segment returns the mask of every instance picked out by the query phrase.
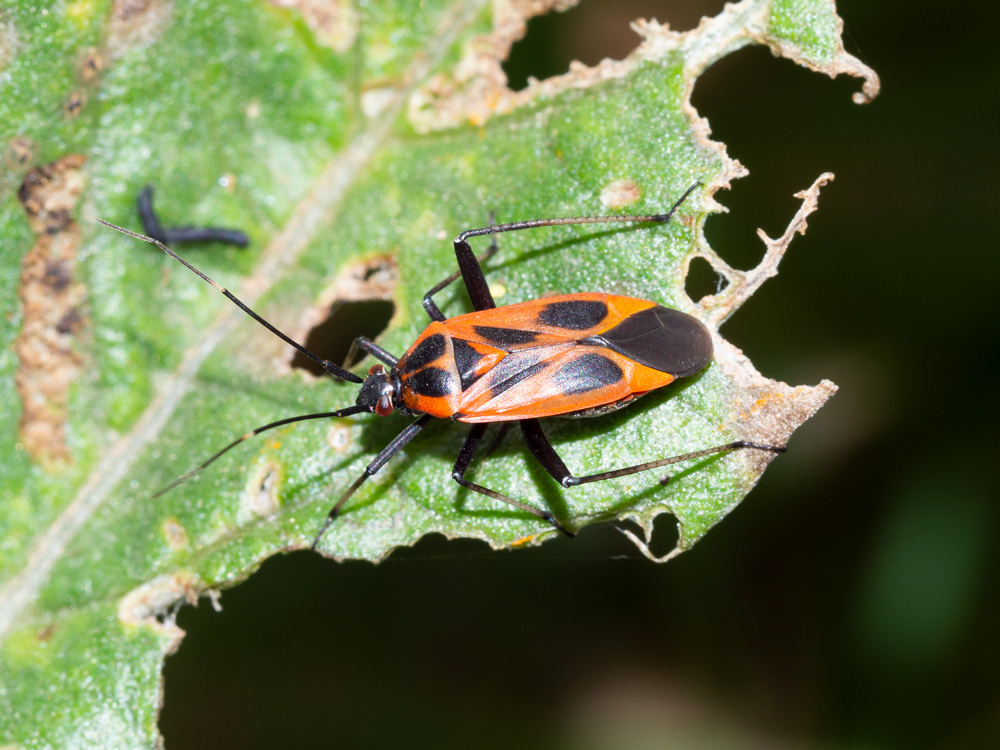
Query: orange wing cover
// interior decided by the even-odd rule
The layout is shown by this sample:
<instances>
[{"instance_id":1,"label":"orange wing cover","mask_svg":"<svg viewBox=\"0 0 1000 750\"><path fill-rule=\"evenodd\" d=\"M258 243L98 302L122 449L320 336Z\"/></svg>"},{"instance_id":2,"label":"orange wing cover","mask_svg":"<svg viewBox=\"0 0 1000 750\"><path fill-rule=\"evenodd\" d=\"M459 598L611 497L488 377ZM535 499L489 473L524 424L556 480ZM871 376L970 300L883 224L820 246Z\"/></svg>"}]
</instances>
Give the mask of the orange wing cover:
<instances>
[{"instance_id":1,"label":"orange wing cover","mask_svg":"<svg viewBox=\"0 0 1000 750\"><path fill-rule=\"evenodd\" d=\"M580 293L550 297L463 315L429 325L397 364L405 405L412 410L464 422L489 422L564 415L615 407L672 382L676 375L649 367L608 346L587 340L608 333L639 312L658 306L654 302L603 293Z\"/></svg>"}]
</instances>

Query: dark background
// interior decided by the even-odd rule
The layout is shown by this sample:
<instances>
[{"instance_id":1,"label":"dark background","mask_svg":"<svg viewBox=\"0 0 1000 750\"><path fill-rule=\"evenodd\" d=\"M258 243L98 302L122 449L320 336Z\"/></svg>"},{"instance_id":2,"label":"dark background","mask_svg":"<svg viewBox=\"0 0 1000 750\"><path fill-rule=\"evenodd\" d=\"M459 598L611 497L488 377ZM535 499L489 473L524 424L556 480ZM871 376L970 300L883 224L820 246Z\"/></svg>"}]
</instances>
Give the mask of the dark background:
<instances>
[{"instance_id":1,"label":"dark background","mask_svg":"<svg viewBox=\"0 0 1000 750\"><path fill-rule=\"evenodd\" d=\"M929 2L895 3L843 0L847 49L880 73L883 92L870 106L852 104L855 79L828 80L756 47L717 63L698 83L693 102L751 175L718 196L732 211L708 222L711 243L732 265L748 269L763 255L756 227L778 236L799 205L792 195L829 169L838 179L824 189L807 236L795 239L780 271L722 330L767 375L796 385L832 378L841 392L794 436L788 456L774 462L748 500L691 552L662 567L648 562L610 525L534 550L492 554L480 543L429 538L380 565L332 562L306 552L271 559L249 582L222 595L223 613L185 606L178 619L189 634L166 667L166 700L161 725L169 747L375 746L632 748L697 747L979 748L1000 746L1000 616L995 424L1000 413L996 385L998 251L994 226L998 71L992 3L965 4L961 15ZM535 20L507 66L513 87L566 70L568 61L623 57L637 42L626 21L650 15L681 30L722 9L722 2L586 1L575 11ZM671 521L663 519L657 551L671 548Z\"/></svg>"}]
</instances>

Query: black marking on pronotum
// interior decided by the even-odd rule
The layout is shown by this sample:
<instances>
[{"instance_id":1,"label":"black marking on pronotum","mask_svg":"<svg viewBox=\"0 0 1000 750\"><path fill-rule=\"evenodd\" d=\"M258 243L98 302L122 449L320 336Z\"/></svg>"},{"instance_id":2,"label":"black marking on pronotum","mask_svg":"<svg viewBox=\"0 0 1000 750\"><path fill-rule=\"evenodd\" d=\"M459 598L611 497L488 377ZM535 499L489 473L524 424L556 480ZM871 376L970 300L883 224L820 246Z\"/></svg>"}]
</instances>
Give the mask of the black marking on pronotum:
<instances>
[{"instance_id":1,"label":"black marking on pronotum","mask_svg":"<svg viewBox=\"0 0 1000 750\"><path fill-rule=\"evenodd\" d=\"M432 334L424 339L410 354L404 362L408 370L418 370L430 364L438 359L445 353L447 344L444 335L440 334Z\"/></svg>"},{"instance_id":2,"label":"black marking on pronotum","mask_svg":"<svg viewBox=\"0 0 1000 750\"><path fill-rule=\"evenodd\" d=\"M484 355L479 352L467 342L459 339L452 339L453 348L456 365L460 377L463 391L465 390L475 382L479 378L475 374L476 367L482 359Z\"/></svg>"},{"instance_id":3,"label":"black marking on pronotum","mask_svg":"<svg viewBox=\"0 0 1000 750\"><path fill-rule=\"evenodd\" d=\"M215 242L242 247L249 245L249 237L242 231L222 228L185 226L179 227L163 227L153 207L153 187L148 185L142 189L137 200L138 210L145 234L151 238L168 245L175 245L185 243L202 243Z\"/></svg>"},{"instance_id":4,"label":"black marking on pronotum","mask_svg":"<svg viewBox=\"0 0 1000 750\"><path fill-rule=\"evenodd\" d=\"M572 359L553 373L552 377L564 394L571 395L589 392L617 383L622 379L624 373L616 363L607 357L597 353L588 353Z\"/></svg>"},{"instance_id":5,"label":"black marking on pronotum","mask_svg":"<svg viewBox=\"0 0 1000 750\"><path fill-rule=\"evenodd\" d=\"M587 330L596 326L607 317L609 311L606 303L602 301L590 300L575 300L549 303L538 315L538 322L544 325L579 331Z\"/></svg>"},{"instance_id":6,"label":"black marking on pronotum","mask_svg":"<svg viewBox=\"0 0 1000 750\"><path fill-rule=\"evenodd\" d=\"M436 367L424 367L405 378L405 385L411 388L420 395L433 398L451 395L455 392L455 387L451 374L446 370Z\"/></svg>"},{"instance_id":7,"label":"black marking on pronotum","mask_svg":"<svg viewBox=\"0 0 1000 750\"><path fill-rule=\"evenodd\" d=\"M620 324L597 336L589 337L581 342L607 347L648 367L680 377L691 375L703 369L711 360L713 353L713 341L707 329L696 320L684 312L656 305L628 317ZM669 340L669 347L663 344Z\"/></svg>"},{"instance_id":8,"label":"black marking on pronotum","mask_svg":"<svg viewBox=\"0 0 1000 750\"><path fill-rule=\"evenodd\" d=\"M537 339L537 334L533 332L523 330L499 327L483 326L474 326L475 333L498 347L523 345L531 343Z\"/></svg>"}]
</instances>

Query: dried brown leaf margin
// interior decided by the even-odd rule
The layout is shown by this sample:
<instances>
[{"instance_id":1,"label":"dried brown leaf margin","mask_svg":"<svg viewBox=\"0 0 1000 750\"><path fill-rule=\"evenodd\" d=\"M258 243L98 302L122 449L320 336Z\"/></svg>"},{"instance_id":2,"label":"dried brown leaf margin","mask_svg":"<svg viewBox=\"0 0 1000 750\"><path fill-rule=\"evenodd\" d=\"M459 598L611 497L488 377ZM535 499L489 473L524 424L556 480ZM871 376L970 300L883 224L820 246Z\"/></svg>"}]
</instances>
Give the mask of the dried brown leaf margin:
<instances>
[{"instance_id":1,"label":"dried brown leaf margin","mask_svg":"<svg viewBox=\"0 0 1000 750\"><path fill-rule=\"evenodd\" d=\"M726 5L720 15L703 18L695 29L680 33L655 20L638 19L631 25L642 41L624 60L605 59L593 67L572 61L568 73L543 80L532 79L522 91L511 91L502 67L514 43L525 35L529 18L552 11L563 11L577 4L576 0L502 0L495 5L494 31L470 39L458 64L449 73L438 73L415 91L408 104L408 117L418 133L446 129L468 124L481 125L494 116L509 113L537 99L551 97L572 89L588 88L609 80L625 77L645 62L659 62L679 52L684 61L684 78L687 83L686 102L695 128L708 139L708 126L689 104L695 81L712 63L751 43L767 46L773 53L831 77L845 74L864 79L862 91L854 94L855 103L868 103L877 96L881 85L876 72L839 46L830 62L820 63L807 59L793 45L773 38L766 31L773 3L766 0L744 0ZM836 16L838 40L844 22ZM742 168L731 177L744 176Z\"/></svg>"},{"instance_id":2,"label":"dried brown leaf margin","mask_svg":"<svg viewBox=\"0 0 1000 750\"><path fill-rule=\"evenodd\" d=\"M777 274L779 264L795 235L805 233L807 217L817 209L820 189L835 178L832 173L824 173L807 189L794 195L803 202L781 237L772 240L760 229L758 234L767 247L764 257L756 267L748 271L738 271L727 264L702 241L704 248L688 256L688 264L693 257L702 257L727 279L728 285L722 293L705 297L699 302L700 316L713 332L716 362L738 387L738 402L733 405L733 411L742 428L757 441L773 445L785 445L794 431L817 412L822 405L837 392L837 385L825 379L815 386L794 386L762 376L742 351L718 335L718 327L755 292L765 280ZM657 556L651 552L646 540L652 539L654 516L631 516L643 529L645 540L625 528L621 530L649 560L666 562L690 547L697 539L689 539L681 523L678 545L666 555ZM758 451L745 451L740 455L747 464L748 473L758 478L775 455ZM686 275L686 265L680 271Z\"/></svg>"}]
</instances>

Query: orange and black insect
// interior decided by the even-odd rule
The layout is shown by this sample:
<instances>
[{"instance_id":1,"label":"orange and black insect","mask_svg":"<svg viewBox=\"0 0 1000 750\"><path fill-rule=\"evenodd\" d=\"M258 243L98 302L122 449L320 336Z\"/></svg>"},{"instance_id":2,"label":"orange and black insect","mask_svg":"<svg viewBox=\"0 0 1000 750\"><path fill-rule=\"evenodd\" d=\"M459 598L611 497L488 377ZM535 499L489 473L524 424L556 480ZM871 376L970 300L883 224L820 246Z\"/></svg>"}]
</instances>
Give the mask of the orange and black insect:
<instances>
[{"instance_id":1,"label":"orange and black insect","mask_svg":"<svg viewBox=\"0 0 1000 750\"><path fill-rule=\"evenodd\" d=\"M649 392L704 369L714 355L710 332L693 316L646 300L602 293L574 293L496 307L480 263L497 251L495 234L546 226L600 223L668 221L699 183L689 188L666 214L545 219L502 224L462 232L454 241L459 269L428 291L422 304L432 321L402 357L396 357L367 338L356 338L348 362L359 349L381 361L362 378L316 355L284 334L159 241L103 222L113 228L152 243L207 281L262 325L320 365L333 377L362 384L354 406L335 411L289 417L257 428L240 437L162 491L158 495L191 478L241 442L270 429L305 420L342 417L367 411L383 417L395 412L418 417L369 463L365 470L340 497L313 542L314 548L351 496L434 417L472 424L454 465L451 477L460 485L541 518L565 534L573 535L549 512L464 478L489 423L518 421L528 449L552 477L565 487L617 478L716 453L744 448L783 452L785 448L740 440L680 455L583 476L572 474L545 436L538 420L543 417L596 415L618 409ZM476 311L446 319L432 298L461 275ZM467 239L492 234L495 240L480 259L475 256Z\"/></svg>"}]
</instances>

